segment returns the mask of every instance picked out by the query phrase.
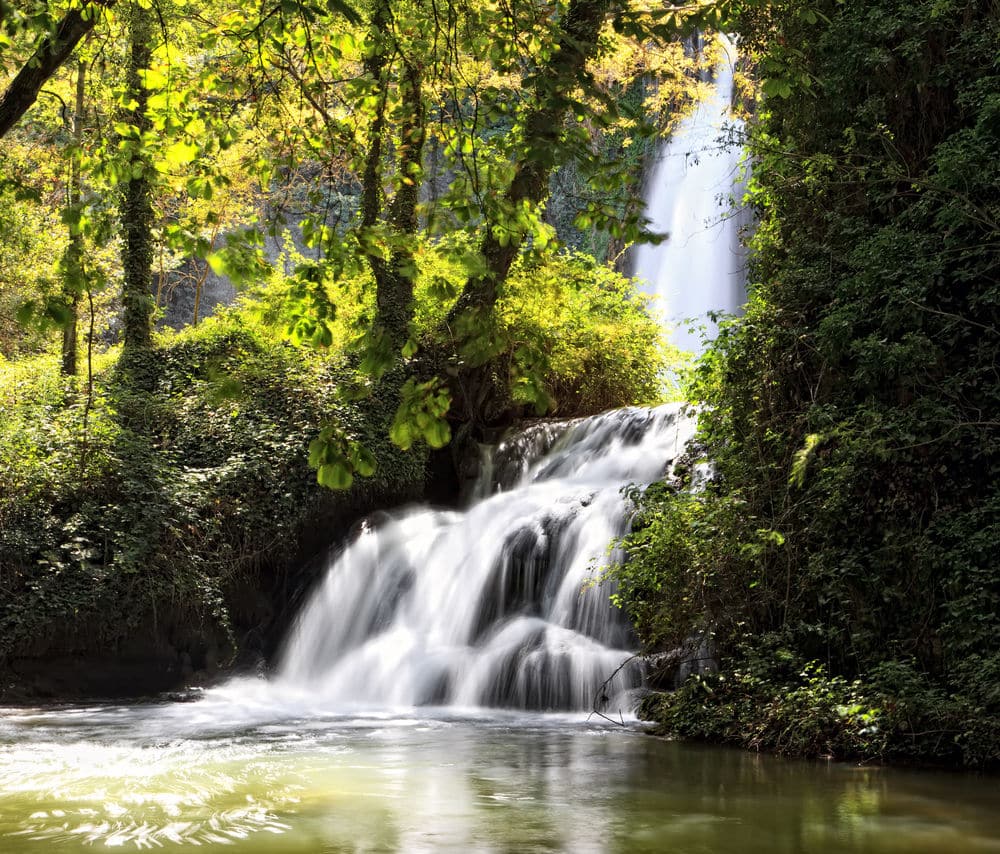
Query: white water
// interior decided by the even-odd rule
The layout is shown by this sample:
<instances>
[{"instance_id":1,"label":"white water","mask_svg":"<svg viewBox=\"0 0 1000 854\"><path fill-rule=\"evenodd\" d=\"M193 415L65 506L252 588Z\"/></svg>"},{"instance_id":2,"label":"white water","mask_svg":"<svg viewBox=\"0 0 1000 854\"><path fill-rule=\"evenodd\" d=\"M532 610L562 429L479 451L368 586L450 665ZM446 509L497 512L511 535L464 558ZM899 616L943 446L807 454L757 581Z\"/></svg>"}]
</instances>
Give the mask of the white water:
<instances>
[{"instance_id":1,"label":"white water","mask_svg":"<svg viewBox=\"0 0 1000 854\"><path fill-rule=\"evenodd\" d=\"M634 641L624 616L609 603L610 588L590 585L608 559L608 544L627 529L630 503L621 490L627 483L648 483L665 475L693 432L693 421L672 405L652 410L624 409L570 424L541 426L497 450L497 471L513 482L480 484L479 493L489 495L462 512L419 508L361 532L330 565L325 580L301 614L288 641L273 687L277 692L310 697L311 704L338 709L455 705L547 710L589 710L595 706L628 713L628 692L641 684L641 665L631 659Z\"/></svg>"},{"instance_id":2,"label":"white water","mask_svg":"<svg viewBox=\"0 0 1000 854\"><path fill-rule=\"evenodd\" d=\"M736 48L723 38L723 58L718 67L712 95L699 103L692 114L684 119L660 153L648 181L645 202L650 231L669 235L660 245L645 244L637 248L633 274L647 283L646 291L659 299L659 307L669 327L668 339L680 349L698 353L704 351L701 326L710 340L716 333L716 325L709 316L710 312L736 314L745 300L745 250L740 244L740 231L747 221L745 215L733 206L733 199L742 197L740 148L723 142L728 130L738 130L741 125L730 116ZM685 321L693 321L690 329Z\"/></svg>"},{"instance_id":3,"label":"white water","mask_svg":"<svg viewBox=\"0 0 1000 854\"><path fill-rule=\"evenodd\" d=\"M623 491L630 484L644 485L666 476L694 431L693 420L672 405L652 410L626 409L568 423L537 425L510 438L484 461L473 505L459 512L419 508L366 525L330 564L320 585L300 615L285 646L276 674L265 684L243 680L219 690L214 697L242 706L250 717L273 710L349 713L431 706L629 713L643 678L642 664L633 656L636 643L624 615L610 604L610 584L597 585L601 567L621 556L608 554L609 543L626 532L632 505ZM667 303L668 317L705 317L710 310L734 312L743 299L742 256L738 250L735 218L719 221L719 193L728 199L737 171L738 152L712 153L732 95L732 57L720 67L714 92L685 123L668 146L655 171L648 200L654 228L671 232L669 242L639 252L639 271ZM675 332L675 344L698 350L696 337Z\"/></svg>"}]
</instances>

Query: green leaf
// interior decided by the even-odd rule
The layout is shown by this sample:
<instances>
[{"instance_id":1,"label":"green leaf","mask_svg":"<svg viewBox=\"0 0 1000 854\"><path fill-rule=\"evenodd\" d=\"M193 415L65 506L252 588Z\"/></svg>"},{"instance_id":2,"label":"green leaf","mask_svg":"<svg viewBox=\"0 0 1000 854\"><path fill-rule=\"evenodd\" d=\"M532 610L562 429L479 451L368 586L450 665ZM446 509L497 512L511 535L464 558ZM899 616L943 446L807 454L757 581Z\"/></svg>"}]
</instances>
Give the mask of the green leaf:
<instances>
[{"instance_id":1,"label":"green leaf","mask_svg":"<svg viewBox=\"0 0 1000 854\"><path fill-rule=\"evenodd\" d=\"M177 141L165 149L164 155L166 162L173 166L181 166L186 165L194 161L198 153L198 146L181 141Z\"/></svg>"},{"instance_id":2,"label":"green leaf","mask_svg":"<svg viewBox=\"0 0 1000 854\"><path fill-rule=\"evenodd\" d=\"M803 447L797 451L794 457L788 481L790 485L800 489L804 486L807 468L817 448L825 438L822 434L813 433L806 436Z\"/></svg>"},{"instance_id":3,"label":"green leaf","mask_svg":"<svg viewBox=\"0 0 1000 854\"><path fill-rule=\"evenodd\" d=\"M390 440L401 449L405 451L411 449L414 439L412 429L409 423L397 416L397 420L393 424L390 430Z\"/></svg>"},{"instance_id":4,"label":"green leaf","mask_svg":"<svg viewBox=\"0 0 1000 854\"><path fill-rule=\"evenodd\" d=\"M444 420L434 420L424 432L424 436L430 448L439 449L447 445L451 437L451 433L449 425Z\"/></svg>"},{"instance_id":5,"label":"green leaf","mask_svg":"<svg viewBox=\"0 0 1000 854\"><path fill-rule=\"evenodd\" d=\"M223 253L219 252L214 252L207 255L206 260L215 274L219 276L226 276L227 266L226 259Z\"/></svg>"},{"instance_id":6,"label":"green leaf","mask_svg":"<svg viewBox=\"0 0 1000 854\"><path fill-rule=\"evenodd\" d=\"M350 24L358 25L362 23L362 19L358 12L349 4L343 0L327 0L327 7L331 13L340 13Z\"/></svg>"},{"instance_id":7,"label":"green leaf","mask_svg":"<svg viewBox=\"0 0 1000 854\"><path fill-rule=\"evenodd\" d=\"M161 89L167 84L168 80L167 76L157 70L151 69L145 69L140 71L140 75L144 88L149 89Z\"/></svg>"},{"instance_id":8,"label":"green leaf","mask_svg":"<svg viewBox=\"0 0 1000 854\"><path fill-rule=\"evenodd\" d=\"M335 490L346 490L353 484L353 475L346 461L342 457L336 462L321 465L317 471L317 480L320 485Z\"/></svg>"},{"instance_id":9,"label":"green leaf","mask_svg":"<svg viewBox=\"0 0 1000 854\"><path fill-rule=\"evenodd\" d=\"M366 448L356 443L353 443L349 455L349 459L356 473L361 476L368 477L374 473L376 468L376 460L373 454Z\"/></svg>"}]
</instances>

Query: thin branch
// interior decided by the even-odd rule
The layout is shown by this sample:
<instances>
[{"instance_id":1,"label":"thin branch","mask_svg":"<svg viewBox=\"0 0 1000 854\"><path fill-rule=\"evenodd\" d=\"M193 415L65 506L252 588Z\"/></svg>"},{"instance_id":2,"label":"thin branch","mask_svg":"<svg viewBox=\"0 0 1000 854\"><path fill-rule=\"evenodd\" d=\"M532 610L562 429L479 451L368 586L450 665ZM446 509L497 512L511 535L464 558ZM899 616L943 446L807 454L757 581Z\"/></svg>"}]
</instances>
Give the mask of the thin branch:
<instances>
[{"instance_id":1,"label":"thin branch","mask_svg":"<svg viewBox=\"0 0 1000 854\"><path fill-rule=\"evenodd\" d=\"M6 135L35 102L42 87L70 56L82 38L94 28L98 18L100 6L111 7L115 0L100 4L89 4L69 10L53 32L46 35L9 85L0 100L0 138Z\"/></svg>"},{"instance_id":2,"label":"thin branch","mask_svg":"<svg viewBox=\"0 0 1000 854\"><path fill-rule=\"evenodd\" d=\"M598 710L598 702L602 696L607 697L606 690L614 678L629 664L641 656L638 654L633 654L624 660L600 685L594 695L591 712L587 719L589 721L594 714L616 725L626 726L623 719L616 721ZM621 716L621 710L619 709L620 718Z\"/></svg>"}]
</instances>

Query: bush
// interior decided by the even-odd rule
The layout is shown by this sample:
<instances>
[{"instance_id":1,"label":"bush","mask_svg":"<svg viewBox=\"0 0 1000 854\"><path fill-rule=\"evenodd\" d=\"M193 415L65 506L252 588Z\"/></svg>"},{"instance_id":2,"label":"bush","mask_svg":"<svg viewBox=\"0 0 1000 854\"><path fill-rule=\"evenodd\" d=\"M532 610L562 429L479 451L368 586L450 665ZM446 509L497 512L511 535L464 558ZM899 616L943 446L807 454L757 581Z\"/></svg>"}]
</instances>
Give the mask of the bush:
<instances>
[{"instance_id":1,"label":"bush","mask_svg":"<svg viewBox=\"0 0 1000 854\"><path fill-rule=\"evenodd\" d=\"M148 632L150 615L170 613L192 633L205 629L231 638L230 598L233 591L264 568L283 572L298 553L297 541L305 526L333 504L362 509L420 493L424 457L398 451L386 439L390 405L372 400L366 410L334 404L333 389L344 373L338 362L275 340L234 311L164 340L157 350L139 356L128 365L129 378L112 356L99 364L91 406L79 384L59 379L55 359L46 358L0 366L4 399L0 427L0 660L44 653L47 647L109 651L141 629ZM332 421L376 450L381 464L374 477L337 496L319 487L306 459L306 447L322 425Z\"/></svg>"},{"instance_id":2,"label":"bush","mask_svg":"<svg viewBox=\"0 0 1000 854\"><path fill-rule=\"evenodd\" d=\"M749 143L755 159L752 199L760 214L746 315L725 329L698 369L691 399L704 401L698 433L716 478L698 494L652 491L639 504L650 525L625 543L633 559L622 570L626 606L638 614L644 635L657 644L678 643L690 632L712 631L720 651L726 687L695 702L697 688L685 689L675 701L686 730L759 732L766 747L811 753L831 745L864 756L869 748L831 731L830 704L880 709L881 757L987 765L1000 763L1000 697L997 689L1000 582L994 547L1000 536L1000 391L1000 285L995 250L1000 219L1000 136L995 55L999 18L981 2L959 3L944 20L934 2L823 3L808 18L783 9L746 10L741 43L769 79ZM771 636L799 662L822 661L822 681L777 675L749 651ZM706 698L733 694L748 700L738 708ZM801 727L779 736L797 708L805 716Z\"/></svg>"},{"instance_id":3,"label":"bush","mask_svg":"<svg viewBox=\"0 0 1000 854\"><path fill-rule=\"evenodd\" d=\"M663 348L660 323L648 313L646 299L629 280L581 252L548 253L539 259L522 258L505 283L493 317L477 331L474 357L491 360L514 406L567 416L593 414L611 407L659 402L665 393L665 366L678 362L677 352ZM458 345L464 359L469 357L468 343L456 342L445 320L477 259L468 235L458 234L422 245L416 254L414 339L420 350L453 353ZM355 349L374 318L374 284L368 271L326 282L326 296L336 311L330 321L332 352L346 356ZM304 306L289 295L295 288L294 279L277 276L255 295L257 314L278 336L294 328Z\"/></svg>"}]
</instances>

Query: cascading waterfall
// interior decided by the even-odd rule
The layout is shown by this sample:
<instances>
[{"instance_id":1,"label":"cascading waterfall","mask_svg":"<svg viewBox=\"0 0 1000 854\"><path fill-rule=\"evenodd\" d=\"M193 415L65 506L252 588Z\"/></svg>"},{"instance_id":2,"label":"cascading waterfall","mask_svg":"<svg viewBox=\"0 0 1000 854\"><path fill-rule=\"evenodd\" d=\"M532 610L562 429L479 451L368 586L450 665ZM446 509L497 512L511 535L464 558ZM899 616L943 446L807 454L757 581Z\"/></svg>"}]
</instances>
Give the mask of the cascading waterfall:
<instances>
[{"instance_id":1,"label":"cascading waterfall","mask_svg":"<svg viewBox=\"0 0 1000 854\"><path fill-rule=\"evenodd\" d=\"M633 266L634 277L646 281L645 291L659 299L659 307L667 323L669 340L680 349L698 353L704 350L700 326L704 327L708 338L714 337L716 326L709 312L737 314L745 300L745 251L739 236L749 219L747 211L732 208L732 199L742 197L741 154L739 147L726 143L727 132L738 132L741 124L733 119L730 110L736 52L732 42L720 36L723 53L711 95L698 103L692 114L684 119L662 149L647 182L646 213L651 231L667 235L667 239L658 245L646 244L637 248ZM693 321L693 328L688 328L684 321Z\"/></svg>"},{"instance_id":2,"label":"cascading waterfall","mask_svg":"<svg viewBox=\"0 0 1000 854\"><path fill-rule=\"evenodd\" d=\"M677 405L648 410L631 408L571 422L539 424L508 439L484 463L472 506L459 512L420 508L364 526L334 561L293 628L270 688L335 710L430 705L477 706L543 710L588 710L602 703L614 711L631 708L627 695L642 683L642 665L632 657L635 641L624 615L610 605L608 584L599 584L599 568L620 556L608 553L609 543L627 531L631 505L623 489L665 477L694 431L693 420ZM720 67L713 96L695 111L668 145L654 173L648 207L654 228L671 233L667 243L639 250L637 271L666 302L668 319L704 318L709 310L734 312L743 299L742 262L734 218L719 218L717 195L731 195L739 153L712 154L732 94L732 54ZM686 349L698 349L696 337L675 331L674 342Z\"/></svg>"},{"instance_id":3,"label":"cascading waterfall","mask_svg":"<svg viewBox=\"0 0 1000 854\"><path fill-rule=\"evenodd\" d=\"M308 691L313 700L334 708L433 705L483 706L546 710L590 710L600 692L612 709L629 708L624 696L642 682L641 664L630 660L634 641L624 616L609 604L607 585L594 586L595 569L609 561L608 544L627 530L630 502L621 489L628 483L648 483L666 474L693 432L693 421L673 405L650 410L626 409L571 423L541 425L496 450L498 466L486 469L480 493L492 493L463 511L415 510L375 526L365 525L333 562L321 586L298 619L282 658L276 683L294 692Z\"/></svg>"}]
</instances>

